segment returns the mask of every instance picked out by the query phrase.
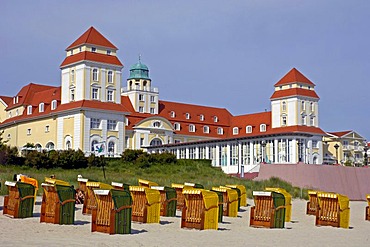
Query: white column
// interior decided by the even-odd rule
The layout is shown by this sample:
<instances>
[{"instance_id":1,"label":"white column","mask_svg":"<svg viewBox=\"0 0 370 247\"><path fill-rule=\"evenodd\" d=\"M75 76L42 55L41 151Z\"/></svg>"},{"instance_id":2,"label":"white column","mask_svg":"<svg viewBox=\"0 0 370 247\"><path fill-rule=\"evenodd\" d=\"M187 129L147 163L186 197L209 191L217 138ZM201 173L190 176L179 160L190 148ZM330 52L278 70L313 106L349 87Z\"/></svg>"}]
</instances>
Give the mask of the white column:
<instances>
[{"instance_id":1,"label":"white column","mask_svg":"<svg viewBox=\"0 0 370 247\"><path fill-rule=\"evenodd\" d=\"M298 160L299 154L298 156L299 149L298 151L298 146L296 138L295 137L292 141L292 150L293 148L292 157L292 163L298 163L299 159Z\"/></svg>"},{"instance_id":2,"label":"white column","mask_svg":"<svg viewBox=\"0 0 370 247\"><path fill-rule=\"evenodd\" d=\"M195 150L195 159L199 159L199 147L197 146Z\"/></svg>"},{"instance_id":3,"label":"white column","mask_svg":"<svg viewBox=\"0 0 370 247\"><path fill-rule=\"evenodd\" d=\"M209 146L207 145L205 149L206 155L206 159L209 159Z\"/></svg>"},{"instance_id":4,"label":"white column","mask_svg":"<svg viewBox=\"0 0 370 247\"><path fill-rule=\"evenodd\" d=\"M278 150L279 152L278 145L278 139L274 139L274 145L275 155L274 159L276 161L273 163L279 163L279 157Z\"/></svg>"},{"instance_id":5,"label":"white column","mask_svg":"<svg viewBox=\"0 0 370 247\"><path fill-rule=\"evenodd\" d=\"M214 157L216 162L215 163L216 166L220 166L219 154L220 150L220 146L219 145L221 144L216 144L216 153L215 157Z\"/></svg>"},{"instance_id":6,"label":"white column","mask_svg":"<svg viewBox=\"0 0 370 247\"><path fill-rule=\"evenodd\" d=\"M249 163L252 164L250 165L255 164L254 155L254 146L253 141L250 141L249 145L250 143L250 158L251 162Z\"/></svg>"},{"instance_id":7,"label":"white column","mask_svg":"<svg viewBox=\"0 0 370 247\"><path fill-rule=\"evenodd\" d=\"M230 143L228 143L226 149L226 160L227 158L226 166L230 166L231 165L230 162L230 152L231 148L230 147Z\"/></svg>"}]
</instances>

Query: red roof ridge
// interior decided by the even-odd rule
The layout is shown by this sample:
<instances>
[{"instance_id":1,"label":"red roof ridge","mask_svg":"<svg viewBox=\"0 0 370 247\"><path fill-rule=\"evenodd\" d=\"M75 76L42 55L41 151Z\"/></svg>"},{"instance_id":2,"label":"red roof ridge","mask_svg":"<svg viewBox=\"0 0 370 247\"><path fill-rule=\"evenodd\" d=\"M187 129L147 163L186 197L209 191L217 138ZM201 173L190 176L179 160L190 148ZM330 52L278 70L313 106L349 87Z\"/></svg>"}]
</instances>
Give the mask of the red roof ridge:
<instances>
[{"instance_id":1,"label":"red roof ridge","mask_svg":"<svg viewBox=\"0 0 370 247\"><path fill-rule=\"evenodd\" d=\"M316 85L312 82L299 71L295 68L292 68L289 72L278 81L274 86L277 86L289 84L295 82L299 82L315 86Z\"/></svg>"},{"instance_id":2,"label":"red roof ridge","mask_svg":"<svg viewBox=\"0 0 370 247\"><path fill-rule=\"evenodd\" d=\"M342 131L328 132L326 133L336 136L341 137L354 131L352 130L345 130L347 131Z\"/></svg>"},{"instance_id":3,"label":"red roof ridge","mask_svg":"<svg viewBox=\"0 0 370 247\"><path fill-rule=\"evenodd\" d=\"M159 103L168 103L172 104L185 105L199 107L207 108L220 109L225 110L229 112L226 108L210 106L201 105L197 104L187 103L177 102L171 101L159 100Z\"/></svg>"},{"instance_id":4,"label":"red roof ridge","mask_svg":"<svg viewBox=\"0 0 370 247\"><path fill-rule=\"evenodd\" d=\"M111 48L117 50L119 49L115 46L106 38L92 26L76 40L69 46L65 49L67 50L83 44L90 44L104 47Z\"/></svg>"}]
</instances>

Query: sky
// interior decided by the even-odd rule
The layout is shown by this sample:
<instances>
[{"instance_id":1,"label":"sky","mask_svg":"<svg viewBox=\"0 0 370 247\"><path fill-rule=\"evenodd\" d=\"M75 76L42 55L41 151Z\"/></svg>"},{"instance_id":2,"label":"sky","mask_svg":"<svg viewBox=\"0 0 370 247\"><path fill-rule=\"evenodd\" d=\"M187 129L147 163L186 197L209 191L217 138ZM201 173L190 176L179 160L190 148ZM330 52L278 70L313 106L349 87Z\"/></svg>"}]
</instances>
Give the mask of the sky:
<instances>
[{"instance_id":1,"label":"sky","mask_svg":"<svg viewBox=\"0 0 370 247\"><path fill-rule=\"evenodd\" d=\"M47 0L30 1L10 0L0 0L0 95L15 96L23 86L32 83L60 86L60 65L66 55L65 49L92 25L118 48L118 57L124 65L122 85L126 85L130 66L136 63L140 53L142 62L149 67L153 87L158 87L161 100L225 108L234 115L239 115L270 110L270 98L274 90L274 86L291 68L296 68L316 85L315 90L320 97L319 106L319 126L326 132L352 130L370 141L370 107L368 98L370 93L370 1L366 0L218 0L188 0L184 1L168 0L124 0L120 1L74 0L53 1Z\"/></svg>"}]
</instances>

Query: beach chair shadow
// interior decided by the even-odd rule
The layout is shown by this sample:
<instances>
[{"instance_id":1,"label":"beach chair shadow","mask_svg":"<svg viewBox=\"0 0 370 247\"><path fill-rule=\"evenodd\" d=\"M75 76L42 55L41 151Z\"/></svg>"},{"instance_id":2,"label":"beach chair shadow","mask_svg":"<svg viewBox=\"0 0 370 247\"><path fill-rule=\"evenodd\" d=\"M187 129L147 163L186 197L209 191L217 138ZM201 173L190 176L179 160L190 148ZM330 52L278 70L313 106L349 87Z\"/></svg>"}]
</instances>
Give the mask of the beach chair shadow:
<instances>
[{"instance_id":1,"label":"beach chair shadow","mask_svg":"<svg viewBox=\"0 0 370 247\"><path fill-rule=\"evenodd\" d=\"M89 224L92 222L86 221L78 220L73 223L76 225L84 225Z\"/></svg>"},{"instance_id":2,"label":"beach chair shadow","mask_svg":"<svg viewBox=\"0 0 370 247\"><path fill-rule=\"evenodd\" d=\"M131 232L132 235L141 234L141 233L145 233L148 231L143 229L142 230L138 230L132 229Z\"/></svg>"},{"instance_id":3,"label":"beach chair shadow","mask_svg":"<svg viewBox=\"0 0 370 247\"><path fill-rule=\"evenodd\" d=\"M162 225L166 225L174 223L175 222L167 221L160 221L161 226Z\"/></svg>"}]
</instances>

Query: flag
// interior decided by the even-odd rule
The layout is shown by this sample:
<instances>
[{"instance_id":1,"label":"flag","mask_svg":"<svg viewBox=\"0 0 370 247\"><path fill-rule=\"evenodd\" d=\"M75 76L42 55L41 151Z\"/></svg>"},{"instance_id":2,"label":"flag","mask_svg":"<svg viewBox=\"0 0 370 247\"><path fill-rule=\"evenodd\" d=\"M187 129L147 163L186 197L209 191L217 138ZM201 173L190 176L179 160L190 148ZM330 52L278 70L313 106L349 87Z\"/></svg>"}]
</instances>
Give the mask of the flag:
<instances>
[{"instance_id":1,"label":"flag","mask_svg":"<svg viewBox=\"0 0 370 247\"><path fill-rule=\"evenodd\" d=\"M106 155L104 154L106 154L106 150L105 143L103 142L99 143L94 144L94 152L96 156Z\"/></svg>"}]
</instances>

